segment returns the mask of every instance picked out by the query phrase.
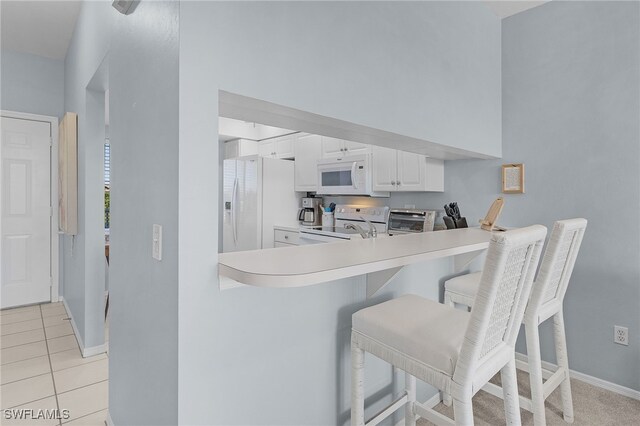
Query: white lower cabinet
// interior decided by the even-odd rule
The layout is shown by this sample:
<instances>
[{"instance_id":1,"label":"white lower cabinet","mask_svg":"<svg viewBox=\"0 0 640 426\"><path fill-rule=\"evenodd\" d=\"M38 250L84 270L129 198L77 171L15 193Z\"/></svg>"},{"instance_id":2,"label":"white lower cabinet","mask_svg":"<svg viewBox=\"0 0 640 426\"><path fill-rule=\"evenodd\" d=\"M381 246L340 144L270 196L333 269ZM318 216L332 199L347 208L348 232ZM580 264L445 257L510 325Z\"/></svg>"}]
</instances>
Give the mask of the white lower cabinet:
<instances>
[{"instance_id":1,"label":"white lower cabinet","mask_svg":"<svg viewBox=\"0 0 640 426\"><path fill-rule=\"evenodd\" d=\"M295 154L294 181L295 191L306 192L313 192L317 190L318 182L317 162L322 156L322 137L318 135L308 134L300 134L295 143Z\"/></svg>"},{"instance_id":2,"label":"white lower cabinet","mask_svg":"<svg viewBox=\"0 0 640 426\"><path fill-rule=\"evenodd\" d=\"M299 233L296 231L285 230L283 229L274 228L274 247L280 247L295 246L299 245Z\"/></svg>"},{"instance_id":3,"label":"white lower cabinet","mask_svg":"<svg viewBox=\"0 0 640 426\"><path fill-rule=\"evenodd\" d=\"M444 192L444 164L442 160L437 160L418 154L381 147L373 146L373 191L404 192Z\"/></svg>"}]
</instances>

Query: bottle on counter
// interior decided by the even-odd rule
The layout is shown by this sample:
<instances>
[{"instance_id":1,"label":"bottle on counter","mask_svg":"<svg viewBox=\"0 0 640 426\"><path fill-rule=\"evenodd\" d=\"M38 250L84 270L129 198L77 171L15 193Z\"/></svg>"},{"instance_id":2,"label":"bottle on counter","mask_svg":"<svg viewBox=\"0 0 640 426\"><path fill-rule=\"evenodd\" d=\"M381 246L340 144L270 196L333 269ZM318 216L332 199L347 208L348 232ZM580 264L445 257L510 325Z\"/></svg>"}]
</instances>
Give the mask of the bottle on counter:
<instances>
[{"instance_id":1,"label":"bottle on counter","mask_svg":"<svg viewBox=\"0 0 640 426\"><path fill-rule=\"evenodd\" d=\"M324 230L333 231L334 227L334 215L333 211L324 211L322 217L322 229Z\"/></svg>"}]
</instances>

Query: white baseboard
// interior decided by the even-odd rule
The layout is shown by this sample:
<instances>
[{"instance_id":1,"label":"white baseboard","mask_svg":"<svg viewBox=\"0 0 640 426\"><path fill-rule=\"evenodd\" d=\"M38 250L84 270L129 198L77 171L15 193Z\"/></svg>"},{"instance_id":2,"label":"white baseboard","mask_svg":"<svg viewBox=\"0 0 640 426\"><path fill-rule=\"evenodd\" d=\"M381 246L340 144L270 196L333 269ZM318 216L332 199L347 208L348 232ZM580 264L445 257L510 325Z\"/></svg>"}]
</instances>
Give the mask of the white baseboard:
<instances>
[{"instance_id":1,"label":"white baseboard","mask_svg":"<svg viewBox=\"0 0 640 426\"><path fill-rule=\"evenodd\" d=\"M573 379L579 380L600 388L628 397L638 400L640 400L640 391L629 388L610 382L570 369L570 377ZM557 366L547 361L542 361L542 367L547 370L556 371ZM521 361L528 362L527 355L516 352L516 359Z\"/></svg>"},{"instance_id":2,"label":"white baseboard","mask_svg":"<svg viewBox=\"0 0 640 426\"><path fill-rule=\"evenodd\" d=\"M109 410L107 410L106 423L107 426L115 426L111 417L110 414Z\"/></svg>"},{"instance_id":3,"label":"white baseboard","mask_svg":"<svg viewBox=\"0 0 640 426\"><path fill-rule=\"evenodd\" d=\"M82 348L81 349L83 358L85 358L93 356L107 352L107 345L106 343L104 344L90 347Z\"/></svg>"},{"instance_id":4,"label":"white baseboard","mask_svg":"<svg viewBox=\"0 0 640 426\"><path fill-rule=\"evenodd\" d=\"M426 401L421 404L428 408L433 408L441 402L441 395L439 391L437 393ZM404 416L402 419L395 424L395 426L403 426L404 424Z\"/></svg>"},{"instance_id":5,"label":"white baseboard","mask_svg":"<svg viewBox=\"0 0 640 426\"><path fill-rule=\"evenodd\" d=\"M106 342L105 344L89 347L85 347L83 340L79 332L73 316L69 307L65 299L60 295L60 299L65 307L70 320L71 325L82 355L84 359L85 358L96 355L106 352Z\"/></svg>"}]
</instances>

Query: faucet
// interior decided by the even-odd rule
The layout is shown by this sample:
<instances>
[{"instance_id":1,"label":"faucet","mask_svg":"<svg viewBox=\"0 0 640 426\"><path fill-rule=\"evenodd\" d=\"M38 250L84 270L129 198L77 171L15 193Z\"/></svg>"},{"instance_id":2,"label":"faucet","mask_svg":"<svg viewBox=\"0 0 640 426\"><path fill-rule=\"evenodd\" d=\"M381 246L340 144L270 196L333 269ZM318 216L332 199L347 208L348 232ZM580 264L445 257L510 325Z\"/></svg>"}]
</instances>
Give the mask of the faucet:
<instances>
[{"instance_id":1,"label":"faucet","mask_svg":"<svg viewBox=\"0 0 640 426\"><path fill-rule=\"evenodd\" d=\"M369 231L368 235L372 238L377 238L377 230L373 224L368 220L361 216L360 218L367 223L369 227Z\"/></svg>"},{"instance_id":2,"label":"faucet","mask_svg":"<svg viewBox=\"0 0 640 426\"><path fill-rule=\"evenodd\" d=\"M351 229L355 230L360 234L363 239L365 239L369 238L369 236L368 232L363 230L359 225L355 224L348 223L344 225L345 230L346 229Z\"/></svg>"}]
</instances>

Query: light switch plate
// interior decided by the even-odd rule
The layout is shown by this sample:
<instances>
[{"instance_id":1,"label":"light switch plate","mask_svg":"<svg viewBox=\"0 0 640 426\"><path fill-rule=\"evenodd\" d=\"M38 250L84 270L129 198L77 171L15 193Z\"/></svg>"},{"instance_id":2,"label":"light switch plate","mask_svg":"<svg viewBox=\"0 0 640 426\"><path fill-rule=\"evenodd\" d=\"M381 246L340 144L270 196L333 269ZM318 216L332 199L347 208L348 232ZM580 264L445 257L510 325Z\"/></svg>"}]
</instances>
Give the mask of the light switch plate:
<instances>
[{"instance_id":1,"label":"light switch plate","mask_svg":"<svg viewBox=\"0 0 640 426\"><path fill-rule=\"evenodd\" d=\"M162 259L162 226L158 224L153 224L152 247L152 257L160 262Z\"/></svg>"}]
</instances>

